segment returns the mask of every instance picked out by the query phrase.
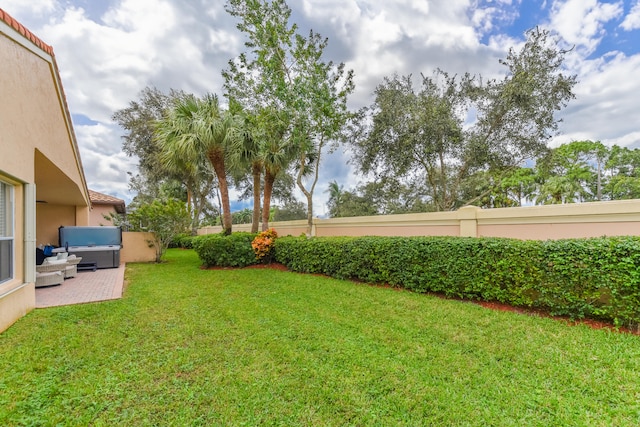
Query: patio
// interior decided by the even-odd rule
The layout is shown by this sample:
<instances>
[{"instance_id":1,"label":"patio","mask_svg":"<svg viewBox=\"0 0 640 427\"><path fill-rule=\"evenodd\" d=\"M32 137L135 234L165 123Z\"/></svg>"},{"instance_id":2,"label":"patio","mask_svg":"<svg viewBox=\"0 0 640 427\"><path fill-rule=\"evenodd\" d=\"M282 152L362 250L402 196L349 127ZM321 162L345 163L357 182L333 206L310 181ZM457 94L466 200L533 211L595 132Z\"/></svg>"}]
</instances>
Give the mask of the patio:
<instances>
[{"instance_id":1,"label":"patio","mask_svg":"<svg viewBox=\"0 0 640 427\"><path fill-rule=\"evenodd\" d=\"M36 288L36 308L42 308L85 303L103 301L117 299L121 298L123 293L125 264L123 263L117 268L99 269L95 271L80 271L75 278L65 279L63 284L56 286Z\"/></svg>"}]
</instances>

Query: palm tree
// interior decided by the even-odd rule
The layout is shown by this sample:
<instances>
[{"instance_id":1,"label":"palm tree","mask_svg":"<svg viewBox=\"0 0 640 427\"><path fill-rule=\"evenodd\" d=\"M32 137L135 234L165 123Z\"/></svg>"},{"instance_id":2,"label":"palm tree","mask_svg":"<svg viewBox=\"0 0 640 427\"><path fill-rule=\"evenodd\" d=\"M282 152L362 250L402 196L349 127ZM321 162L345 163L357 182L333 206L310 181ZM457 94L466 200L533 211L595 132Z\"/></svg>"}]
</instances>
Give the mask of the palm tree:
<instances>
[{"instance_id":1,"label":"palm tree","mask_svg":"<svg viewBox=\"0 0 640 427\"><path fill-rule=\"evenodd\" d=\"M163 142L158 141L158 144L161 149L159 156L164 168L170 175L173 179L168 183L177 182L181 187L186 189L186 201L187 209L191 217L191 233L195 235L200 224L200 219L206 205L207 197L210 193L216 177L207 158L203 155L199 155L197 159L187 159L183 157L178 153L174 151L170 151L170 147L166 147Z\"/></svg>"},{"instance_id":2,"label":"palm tree","mask_svg":"<svg viewBox=\"0 0 640 427\"><path fill-rule=\"evenodd\" d=\"M329 212L331 217L340 217L340 207L343 202L343 186L339 186L335 179L334 181L330 182L328 188L325 192L329 193L329 198L328 202L329 208Z\"/></svg>"},{"instance_id":3,"label":"palm tree","mask_svg":"<svg viewBox=\"0 0 640 427\"><path fill-rule=\"evenodd\" d=\"M261 149L260 156L264 165L265 172L264 187L264 194L262 214L262 231L268 230L269 226L269 220L271 204L271 198L273 191L273 187L276 177L288 167L292 160L292 146L283 138L279 138L266 141L262 144Z\"/></svg>"},{"instance_id":4,"label":"palm tree","mask_svg":"<svg viewBox=\"0 0 640 427\"><path fill-rule=\"evenodd\" d=\"M173 108L164 119L160 120L157 126L157 138L162 142L164 155L162 160L174 165L177 158L186 163L196 163L201 156L206 156L213 168L218 180L223 212L223 229L225 234L230 234L232 230L232 218L230 210L230 205L226 165L229 149L242 135L242 124L239 117L221 109L216 95L208 94L201 99L191 96L178 100Z\"/></svg>"},{"instance_id":5,"label":"palm tree","mask_svg":"<svg viewBox=\"0 0 640 427\"><path fill-rule=\"evenodd\" d=\"M258 233L260 218L261 184L262 174L264 168L264 164L260 154L261 146L258 138L254 137L253 132L256 128L255 117L242 113L237 113L243 115L244 125L243 137L235 140L231 151L231 168L242 171L243 176L247 169L251 169L253 200L252 224L251 233Z\"/></svg>"},{"instance_id":6,"label":"palm tree","mask_svg":"<svg viewBox=\"0 0 640 427\"><path fill-rule=\"evenodd\" d=\"M255 141L258 154L257 160L264 169L264 193L262 213L262 231L266 231L269 227L269 218L271 210L271 199L275 179L290 166L297 153L295 145L291 143L286 133L289 127L289 120L286 112L273 107L264 107L259 109L255 117L255 122L252 127L252 137Z\"/></svg>"}]
</instances>

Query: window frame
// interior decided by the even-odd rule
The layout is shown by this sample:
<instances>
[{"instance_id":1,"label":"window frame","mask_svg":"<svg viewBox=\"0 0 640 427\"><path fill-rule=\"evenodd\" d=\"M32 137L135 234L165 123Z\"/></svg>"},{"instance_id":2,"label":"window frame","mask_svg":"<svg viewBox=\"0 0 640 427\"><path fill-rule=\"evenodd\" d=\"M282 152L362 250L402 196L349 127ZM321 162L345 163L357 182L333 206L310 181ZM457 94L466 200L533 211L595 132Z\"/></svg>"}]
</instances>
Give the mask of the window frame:
<instances>
[{"instance_id":1,"label":"window frame","mask_svg":"<svg viewBox=\"0 0 640 427\"><path fill-rule=\"evenodd\" d=\"M0 180L0 210L4 210L0 215L0 284L14 279L15 269L15 187L6 181ZM8 247L7 256L4 252Z\"/></svg>"}]
</instances>

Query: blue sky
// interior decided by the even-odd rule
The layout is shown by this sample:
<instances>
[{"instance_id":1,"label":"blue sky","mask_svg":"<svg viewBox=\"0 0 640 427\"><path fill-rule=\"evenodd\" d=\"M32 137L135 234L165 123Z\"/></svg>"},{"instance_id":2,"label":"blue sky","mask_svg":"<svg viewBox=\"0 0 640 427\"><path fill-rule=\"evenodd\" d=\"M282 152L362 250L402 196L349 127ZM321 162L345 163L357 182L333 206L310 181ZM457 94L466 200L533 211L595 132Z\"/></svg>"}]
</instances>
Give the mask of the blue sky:
<instances>
[{"instance_id":1,"label":"blue sky","mask_svg":"<svg viewBox=\"0 0 640 427\"><path fill-rule=\"evenodd\" d=\"M349 103L355 109L370 104L374 87L391 74L429 74L437 67L452 73L468 72L488 77L499 77L503 70L498 62L512 46L517 49L523 42L524 31L537 25L555 31L565 46L573 48L566 60L567 72L577 75L576 98L559 116L563 121L560 134L549 145L583 139L599 140L606 144L640 147L640 49L640 0L420 0L288 0L302 33L312 29L329 38L327 59L344 63L355 72L356 90ZM125 107L147 86L155 86L162 90L179 89L199 95L209 92L222 94L221 70L243 50L243 36L235 28L235 21L225 13L223 0L0 0L0 7L54 48L73 119L89 188L129 200L127 172L136 172L136 159L129 158L121 150L122 131L110 119L113 112ZM316 193L315 211L319 216L326 212L324 191L329 181L335 180L349 190L361 181L348 163L351 154L341 148L325 161Z\"/></svg>"}]
</instances>

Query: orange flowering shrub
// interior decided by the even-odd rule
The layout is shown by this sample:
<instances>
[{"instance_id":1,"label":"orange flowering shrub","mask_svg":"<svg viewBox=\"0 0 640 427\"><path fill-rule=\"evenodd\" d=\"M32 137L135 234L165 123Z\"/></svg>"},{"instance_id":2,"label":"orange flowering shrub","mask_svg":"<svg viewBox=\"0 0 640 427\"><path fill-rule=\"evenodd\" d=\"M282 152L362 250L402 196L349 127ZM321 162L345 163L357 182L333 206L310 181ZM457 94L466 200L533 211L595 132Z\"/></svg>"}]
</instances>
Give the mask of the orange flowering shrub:
<instances>
[{"instance_id":1,"label":"orange flowering shrub","mask_svg":"<svg viewBox=\"0 0 640 427\"><path fill-rule=\"evenodd\" d=\"M256 255L256 259L260 262L267 263L272 261L273 255L272 251L275 239L278 237L276 230L272 228L258 234L253 240L251 245Z\"/></svg>"}]
</instances>

